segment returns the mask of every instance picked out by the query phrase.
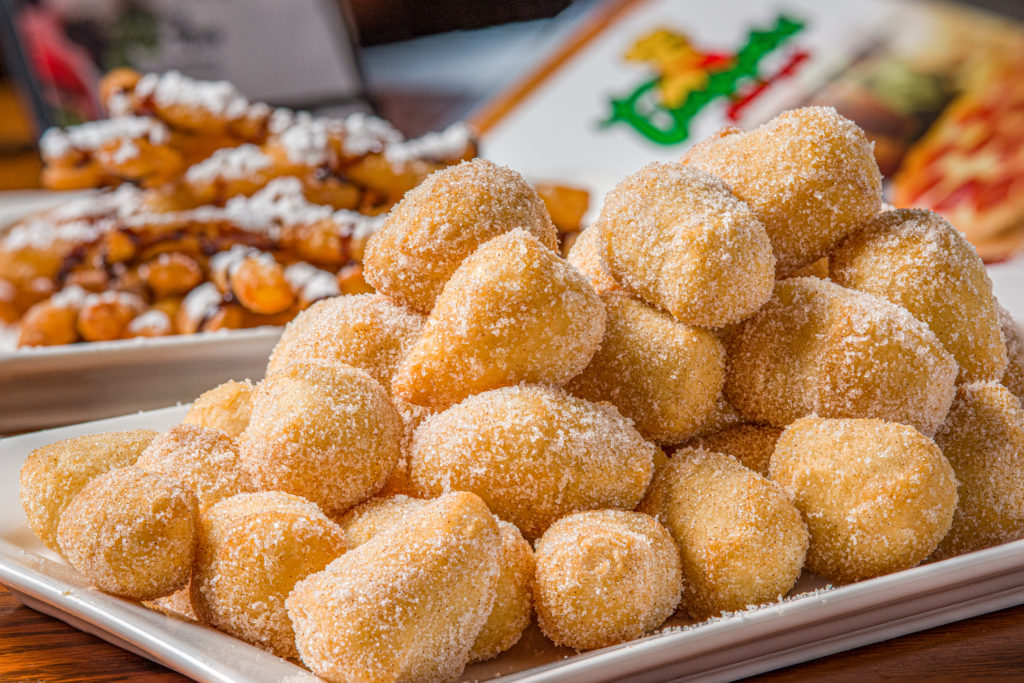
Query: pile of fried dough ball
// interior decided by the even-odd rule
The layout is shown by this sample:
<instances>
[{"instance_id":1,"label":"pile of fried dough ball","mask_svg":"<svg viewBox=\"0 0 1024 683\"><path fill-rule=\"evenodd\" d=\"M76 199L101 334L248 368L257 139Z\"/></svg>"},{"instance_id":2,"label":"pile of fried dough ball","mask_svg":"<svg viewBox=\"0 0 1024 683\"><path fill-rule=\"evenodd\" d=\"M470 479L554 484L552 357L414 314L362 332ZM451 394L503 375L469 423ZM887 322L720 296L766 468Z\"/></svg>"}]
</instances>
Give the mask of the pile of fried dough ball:
<instances>
[{"instance_id":1,"label":"pile of fried dough ball","mask_svg":"<svg viewBox=\"0 0 1024 683\"><path fill-rule=\"evenodd\" d=\"M515 172L479 159L437 172L403 198L366 248L365 275L378 293L323 299L286 327L261 383L227 382L198 398L183 423L160 435L146 430L75 438L33 451L21 472L22 500L33 530L98 588L200 621L306 666L327 680L448 680L513 646L533 619L552 642L582 651L650 634L678 609L700 620L778 600L791 590L804 568L835 584L861 580L1024 537L1024 350L1016 327L994 298L983 264L959 232L933 212L885 209L871 145L860 129L830 108L791 110L753 131L727 130L693 148L679 163L652 163L619 183L565 260L557 253L556 232L536 192Z\"/></svg>"}]
</instances>

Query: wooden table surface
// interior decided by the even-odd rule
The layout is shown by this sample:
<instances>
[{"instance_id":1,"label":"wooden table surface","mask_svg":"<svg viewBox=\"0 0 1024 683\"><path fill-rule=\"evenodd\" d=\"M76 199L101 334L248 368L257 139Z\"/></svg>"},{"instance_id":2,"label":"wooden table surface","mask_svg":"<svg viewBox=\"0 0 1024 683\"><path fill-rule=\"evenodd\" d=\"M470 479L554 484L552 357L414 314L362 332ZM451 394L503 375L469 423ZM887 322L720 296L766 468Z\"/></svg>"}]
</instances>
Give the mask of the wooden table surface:
<instances>
[{"instance_id":1,"label":"wooden table surface","mask_svg":"<svg viewBox=\"0 0 1024 683\"><path fill-rule=\"evenodd\" d=\"M863 682L867 681L920 679L957 681L985 679L993 680L1024 679L1024 605L839 654L770 673L750 680L775 681L804 681L817 680ZM125 680L160 683L189 679L23 606L8 592L0 586L0 681L80 682Z\"/></svg>"}]
</instances>

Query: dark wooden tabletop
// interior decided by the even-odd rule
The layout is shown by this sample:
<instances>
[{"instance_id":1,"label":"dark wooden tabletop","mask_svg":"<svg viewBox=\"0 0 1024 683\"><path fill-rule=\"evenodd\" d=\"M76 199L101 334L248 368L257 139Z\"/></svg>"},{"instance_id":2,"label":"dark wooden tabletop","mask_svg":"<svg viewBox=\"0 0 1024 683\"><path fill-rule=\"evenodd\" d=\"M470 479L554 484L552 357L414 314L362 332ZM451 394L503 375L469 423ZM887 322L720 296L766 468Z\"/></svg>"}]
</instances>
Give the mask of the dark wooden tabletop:
<instances>
[{"instance_id":1,"label":"dark wooden tabletop","mask_svg":"<svg viewBox=\"0 0 1024 683\"><path fill-rule=\"evenodd\" d=\"M858 649L770 673L751 680L774 681L802 681L821 680L863 683L867 681L920 679L957 681L987 679L993 680L1024 679L1024 605ZM23 606L8 592L0 586L0 681L86 682L124 680L157 683L189 680L182 676Z\"/></svg>"}]
</instances>

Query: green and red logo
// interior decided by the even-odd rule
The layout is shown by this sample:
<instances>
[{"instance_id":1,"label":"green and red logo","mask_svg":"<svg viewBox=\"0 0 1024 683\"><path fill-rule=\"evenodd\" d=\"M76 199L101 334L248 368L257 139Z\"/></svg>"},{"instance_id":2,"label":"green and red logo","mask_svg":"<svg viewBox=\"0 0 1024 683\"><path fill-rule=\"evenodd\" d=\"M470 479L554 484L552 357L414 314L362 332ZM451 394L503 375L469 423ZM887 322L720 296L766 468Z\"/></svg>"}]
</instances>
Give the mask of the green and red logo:
<instances>
[{"instance_id":1,"label":"green and red logo","mask_svg":"<svg viewBox=\"0 0 1024 683\"><path fill-rule=\"evenodd\" d=\"M655 72L654 77L642 83L628 97L611 99L612 113L601 125L606 126L621 122L629 125L645 138L658 144L671 145L681 143L689 137L689 125L696 115L719 97L728 99L727 118L737 122L743 110L775 82L793 74L810 55L806 50L794 49L782 63L769 74L762 74L761 63L765 57L776 52L805 27L803 22L787 16L779 16L771 28L750 30L745 44L734 54L704 51L697 48L684 34L665 29L658 29L638 39L625 55L626 61L650 64Z\"/></svg>"}]
</instances>

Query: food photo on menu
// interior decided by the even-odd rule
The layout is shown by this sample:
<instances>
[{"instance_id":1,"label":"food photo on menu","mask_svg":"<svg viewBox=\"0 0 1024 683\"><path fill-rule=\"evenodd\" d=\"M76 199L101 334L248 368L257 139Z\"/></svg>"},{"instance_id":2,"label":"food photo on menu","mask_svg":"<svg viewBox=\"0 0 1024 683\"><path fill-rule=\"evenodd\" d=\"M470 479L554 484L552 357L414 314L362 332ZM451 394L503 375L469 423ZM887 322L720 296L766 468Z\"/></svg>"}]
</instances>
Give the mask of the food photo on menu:
<instances>
[{"instance_id":1,"label":"food photo on menu","mask_svg":"<svg viewBox=\"0 0 1024 683\"><path fill-rule=\"evenodd\" d=\"M395 681L591 681L734 680L767 674L793 680L1014 678L1024 667L1020 625L1024 607L1024 11L1013 2L746 0L532 0L517 3L393 0L12 0L0 6L0 680Z\"/></svg>"}]
</instances>

